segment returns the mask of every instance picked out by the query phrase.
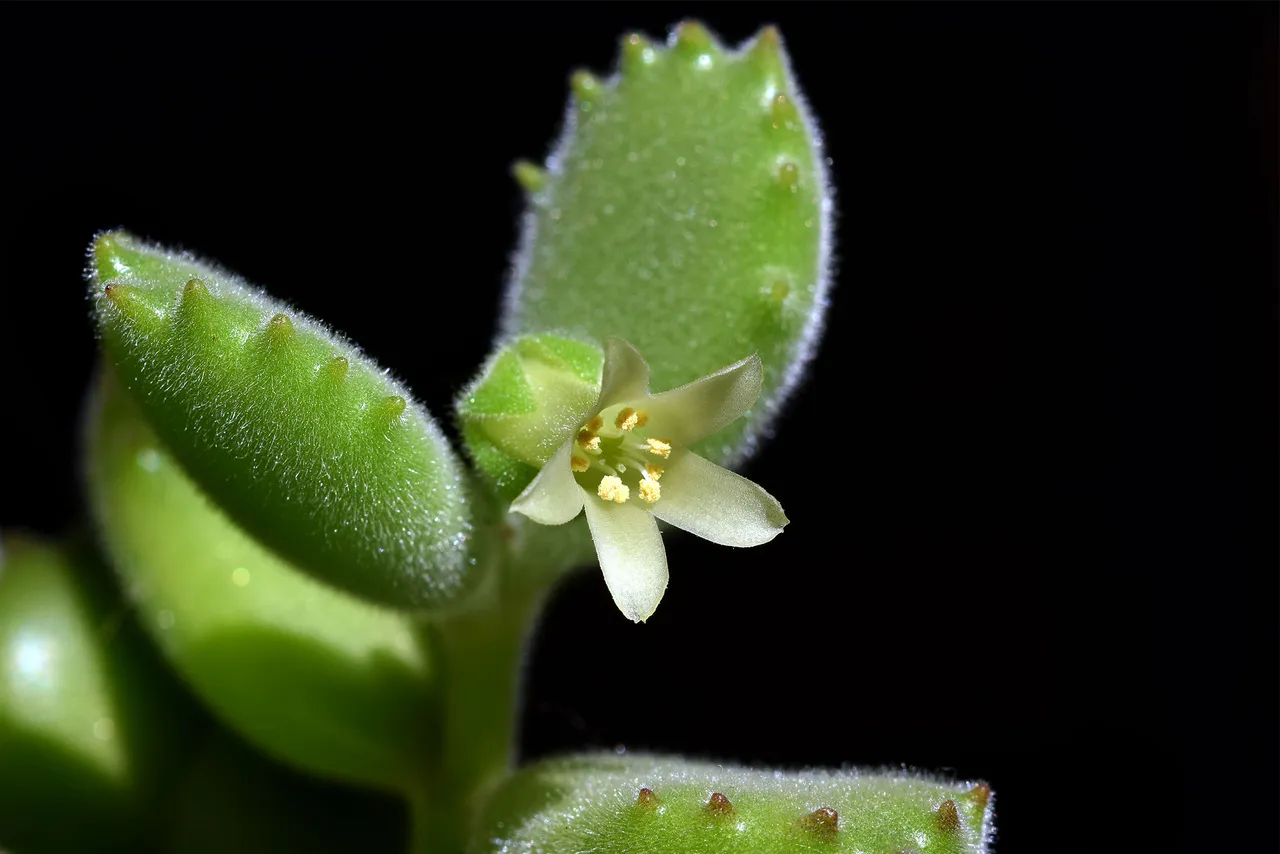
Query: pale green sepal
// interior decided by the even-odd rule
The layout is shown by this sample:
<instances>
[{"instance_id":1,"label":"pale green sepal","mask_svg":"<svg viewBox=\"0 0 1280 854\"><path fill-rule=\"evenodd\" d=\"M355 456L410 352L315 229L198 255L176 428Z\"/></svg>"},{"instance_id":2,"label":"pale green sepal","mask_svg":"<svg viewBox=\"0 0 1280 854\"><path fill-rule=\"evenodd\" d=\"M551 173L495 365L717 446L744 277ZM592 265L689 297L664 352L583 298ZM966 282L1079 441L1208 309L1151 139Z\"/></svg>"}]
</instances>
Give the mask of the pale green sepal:
<instances>
[{"instance_id":1,"label":"pale green sepal","mask_svg":"<svg viewBox=\"0 0 1280 854\"><path fill-rule=\"evenodd\" d=\"M517 498L538 472L538 468L515 459L498 448L486 435L478 422L462 423L461 433L471 459L476 468L482 472L501 500L509 502Z\"/></svg>"},{"instance_id":2,"label":"pale green sepal","mask_svg":"<svg viewBox=\"0 0 1280 854\"><path fill-rule=\"evenodd\" d=\"M662 498L650 507L652 514L665 522L709 541L725 546L746 547L761 545L774 539L789 522L779 502L756 483L711 462L690 451L678 449L673 451L661 481Z\"/></svg>"},{"instance_id":3,"label":"pale green sepal","mask_svg":"<svg viewBox=\"0 0 1280 854\"><path fill-rule=\"evenodd\" d=\"M585 502L586 516L606 583L615 603L625 616L635 622L644 622L654 613L667 587L668 569L665 551L657 525L652 516L634 503L616 504L590 498Z\"/></svg>"},{"instance_id":4,"label":"pale green sepal","mask_svg":"<svg viewBox=\"0 0 1280 854\"><path fill-rule=\"evenodd\" d=\"M490 358L481 372L456 401L458 417L473 462L489 482L505 497L517 496L529 483L535 471L543 466L577 430L589 416L598 399L603 356L599 345L548 335L523 337L507 343Z\"/></svg>"}]
</instances>

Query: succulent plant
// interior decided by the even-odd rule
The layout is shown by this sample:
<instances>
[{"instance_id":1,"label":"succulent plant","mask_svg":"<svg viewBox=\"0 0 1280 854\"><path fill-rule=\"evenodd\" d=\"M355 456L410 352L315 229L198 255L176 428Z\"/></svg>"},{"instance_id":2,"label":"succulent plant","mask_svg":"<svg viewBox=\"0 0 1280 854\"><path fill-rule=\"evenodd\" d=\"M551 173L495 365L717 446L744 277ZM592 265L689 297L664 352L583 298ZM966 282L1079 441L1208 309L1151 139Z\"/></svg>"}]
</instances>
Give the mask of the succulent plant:
<instances>
[{"instance_id":1,"label":"succulent plant","mask_svg":"<svg viewBox=\"0 0 1280 854\"><path fill-rule=\"evenodd\" d=\"M87 270L102 359L84 425L86 485L98 546L125 596L134 657L104 633L88 592L105 578L81 579L81 551L10 543L0 584L0 639L7 664L0 682L0 732L21 748L0 750L0 780L53 768L77 799L58 811L109 818L112 831L48 819L51 778L32 775L30 811L0 810L0 843L21 851L136 849L165 779L180 792L169 846L214 845L190 823L215 822L224 846L256 845L251 827L265 811L289 816L300 798L320 803L355 784L407 802L414 851L739 851L982 852L993 835L991 793L985 784L890 772L749 770L674 757L585 755L511 770L518 671L530 624L551 585L566 572L598 561L622 615L639 622L653 614L669 581L660 523L730 546L786 550L785 515L777 499L732 470L766 446L771 424L813 356L830 288L832 195L819 135L774 28L732 51L694 21L676 27L665 45L627 34L614 75L574 74L563 134L542 166L520 161L513 170L529 205L493 352L455 404L461 451L411 393L350 341L217 265L116 230L95 237ZM167 678L166 666L217 722L202 754L191 754L179 728L143 721L203 719ZM232 791L237 774L253 778L252 797ZM392 831L365 840L374 847L399 844ZM316 849L343 836L337 829L305 844ZM386 825L385 802L361 805Z\"/></svg>"}]
</instances>

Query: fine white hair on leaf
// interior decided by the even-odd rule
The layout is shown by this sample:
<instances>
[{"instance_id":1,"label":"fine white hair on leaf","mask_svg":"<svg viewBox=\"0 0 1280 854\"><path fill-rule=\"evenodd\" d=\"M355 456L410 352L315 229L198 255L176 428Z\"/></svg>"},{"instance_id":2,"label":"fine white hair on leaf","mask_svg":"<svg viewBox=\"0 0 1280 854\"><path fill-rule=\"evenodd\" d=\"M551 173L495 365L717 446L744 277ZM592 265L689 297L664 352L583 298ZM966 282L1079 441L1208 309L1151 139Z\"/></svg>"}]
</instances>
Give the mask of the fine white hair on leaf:
<instances>
[{"instance_id":1,"label":"fine white hair on leaf","mask_svg":"<svg viewBox=\"0 0 1280 854\"><path fill-rule=\"evenodd\" d=\"M954 779L906 768L761 769L701 760L624 752L571 756L540 762L518 772L491 801L482 823L493 852L530 854L553 850L579 850L589 840L609 850L643 850L656 854L695 854L746 849L770 854L809 849L804 840L806 818L826 819L822 825L807 825L820 835L822 850L831 852L925 850L987 854L994 837L994 800L989 786L977 780ZM718 824L709 810L733 817L733 828ZM728 846L725 831L740 833Z\"/></svg>"},{"instance_id":2,"label":"fine white hair on leaf","mask_svg":"<svg viewBox=\"0 0 1280 854\"><path fill-rule=\"evenodd\" d=\"M779 381L762 396L757 409L735 447L720 461L735 468L754 455L761 443L771 436L778 415L799 387L817 351L823 333L835 272L835 194L824 149L824 137L793 72L793 62L778 35L784 78L790 82L787 92L807 133L809 152L818 186L819 210L816 281L797 283L797 287L809 293L811 301L801 329L790 344ZM531 196L522 215L518 242L510 257L495 345L498 349L519 334L545 331L524 328L523 301L527 294L529 276L538 239L539 206L553 205L558 181L564 177L564 163L577 137L579 118L574 94L569 94L559 133L544 163L548 179L536 202ZM765 32L777 33L763 26L757 34L725 54L731 60L741 59L756 46ZM602 89L614 88L622 78L622 56L618 56L612 74L601 82ZM676 47L679 30L672 28L666 40L667 50ZM723 44L716 34L707 31L716 46ZM568 330L568 334L581 336L583 330Z\"/></svg>"},{"instance_id":3,"label":"fine white hair on leaf","mask_svg":"<svg viewBox=\"0 0 1280 854\"><path fill-rule=\"evenodd\" d=\"M265 522L275 513L308 534L271 542L301 564L318 560L327 579L340 581L392 603L424 604L460 594L465 586L470 507L460 462L456 461L442 430L403 382L330 326L276 298L226 268L195 255L116 231L99 233L91 245L88 278L98 334L127 388L140 390L149 418L203 487L259 537L269 537L276 527ZM267 371L252 367L245 348L275 328L286 330L305 356ZM111 285L144 296L165 331L113 319ZM187 293L220 307L217 317L213 343L180 330ZM322 405L313 390L322 369L337 364L343 381L342 406ZM377 417L407 428L372 445L360 425L372 402L382 406ZM345 575L337 567L349 564L358 568Z\"/></svg>"}]
</instances>

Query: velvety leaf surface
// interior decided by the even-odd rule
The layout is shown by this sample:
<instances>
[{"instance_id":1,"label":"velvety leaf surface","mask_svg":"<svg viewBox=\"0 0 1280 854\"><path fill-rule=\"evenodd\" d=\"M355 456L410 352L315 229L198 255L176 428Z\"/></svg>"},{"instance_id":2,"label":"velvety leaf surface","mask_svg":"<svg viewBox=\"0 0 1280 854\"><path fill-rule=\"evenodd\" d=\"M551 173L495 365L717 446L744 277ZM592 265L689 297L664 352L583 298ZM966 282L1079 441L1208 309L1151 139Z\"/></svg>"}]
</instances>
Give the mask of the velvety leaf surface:
<instances>
[{"instance_id":1,"label":"velvety leaf surface","mask_svg":"<svg viewBox=\"0 0 1280 854\"><path fill-rule=\"evenodd\" d=\"M413 606L439 606L462 594L470 583L470 513L460 464L434 422L404 388L358 350L317 323L215 266L115 231L98 237L91 248L92 297L106 358L141 405L152 428L193 479L244 529L322 580L380 603Z\"/></svg>"},{"instance_id":2,"label":"velvety leaf surface","mask_svg":"<svg viewBox=\"0 0 1280 854\"><path fill-rule=\"evenodd\" d=\"M678 26L665 48L635 34L623 37L617 73L605 81L583 72L574 76L564 132L543 169L520 163L515 174L530 194L525 229L503 317L505 335L557 332L598 340L617 335L633 343L650 363L655 390L676 387L758 351L766 370L763 396L745 420L698 446L699 452L721 463L745 455L796 382L820 332L829 274L831 200L817 128L806 108L777 31L769 27L739 51L728 50L696 22Z\"/></svg>"},{"instance_id":3,"label":"velvety leaf surface","mask_svg":"<svg viewBox=\"0 0 1280 854\"><path fill-rule=\"evenodd\" d=\"M130 395L108 377L101 384L87 424L87 468L90 502L104 548L131 595L145 627L170 661L220 719L266 752L319 775L402 789L416 783L435 747L430 742L434 701L433 661L410 614L370 604L336 590L289 566L246 534L202 494L165 449Z\"/></svg>"},{"instance_id":4,"label":"velvety leaf surface","mask_svg":"<svg viewBox=\"0 0 1280 854\"><path fill-rule=\"evenodd\" d=\"M729 854L789 854L796 851L873 854L978 854L987 851L992 829L991 791L984 783L950 781L903 772L839 771L774 772L646 755L591 755L538 763L519 772L491 799L470 854L531 854L550 851L559 854Z\"/></svg>"}]
</instances>

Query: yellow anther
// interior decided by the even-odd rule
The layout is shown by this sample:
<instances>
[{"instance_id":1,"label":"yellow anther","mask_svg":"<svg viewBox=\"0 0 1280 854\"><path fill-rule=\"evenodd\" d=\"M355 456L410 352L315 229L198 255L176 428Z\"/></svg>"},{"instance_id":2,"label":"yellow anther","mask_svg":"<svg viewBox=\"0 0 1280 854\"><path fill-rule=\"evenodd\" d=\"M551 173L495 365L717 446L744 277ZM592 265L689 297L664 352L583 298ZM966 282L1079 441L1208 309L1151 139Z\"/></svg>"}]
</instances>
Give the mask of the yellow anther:
<instances>
[{"instance_id":1,"label":"yellow anther","mask_svg":"<svg viewBox=\"0 0 1280 854\"><path fill-rule=\"evenodd\" d=\"M635 427L643 427L648 423L649 417L648 412L640 411L636 413L636 419Z\"/></svg>"},{"instance_id":2,"label":"yellow anther","mask_svg":"<svg viewBox=\"0 0 1280 854\"><path fill-rule=\"evenodd\" d=\"M638 415L634 409L627 407L620 411L615 419L615 426L625 432L629 431L638 425L639 419Z\"/></svg>"},{"instance_id":3,"label":"yellow anther","mask_svg":"<svg viewBox=\"0 0 1280 854\"><path fill-rule=\"evenodd\" d=\"M575 472L583 472L587 471L590 465L589 461L583 458L576 456L571 456L571 469Z\"/></svg>"},{"instance_id":4,"label":"yellow anther","mask_svg":"<svg viewBox=\"0 0 1280 854\"><path fill-rule=\"evenodd\" d=\"M627 501L630 496L630 491L628 486L622 483L621 479L615 476L607 475L602 478L598 488L598 496L604 500L621 504Z\"/></svg>"},{"instance_id":5,"label":"yellow anther","mask_svg":"<svg viewBox=\"0 0 1280 854\"><path fill-rule=\"evenodd\" d=\"M640 495L647 503L655 503L660 497L661 491L660 486L656 481L648 479L640 481L639 488Z\"/></svg>"},{"instance_id":6,"label":"yellow anther","mask_svg":"<svg viewBox=\"0 0 1280 854\"><path fill-rule=\"evenodd\" d=\"M664 471L663 467L649 463L645 468L647 477L654 481L659 481Z\"/></svg>"},{"instance_id":7,"label":"yellow anther","mask_svg":"<svg viewBox=\"0 0 1280 854\"><path fill-rule=\"evenodd\" d=\"M602 428L604 423L601 416L597 415L590 420L586 425L586 429L592 433L597 433Z\"/></svg>"},{"instance_id":8,"label":"yellow anther","mask_svg":"<svg viewBox=\"0 0 1280 854\"><path fill-rule=\"evenodd\" d=\"M600 439L592 430L584 429L579 432L577 439L578 444L585 450L589 452L596 453L600 453Z\"/></svg>"},{"instance_id":9,"label":"yellow anther","mask_svg":"<svg viewBox=\"0 0 1280 854\"><path fill-rule=\"evenodd\" d=\"M650 453L666 458L669 457L672 448L670 442L650 437L647 441L648 449Z\"/></svg>"}]
</instances>

